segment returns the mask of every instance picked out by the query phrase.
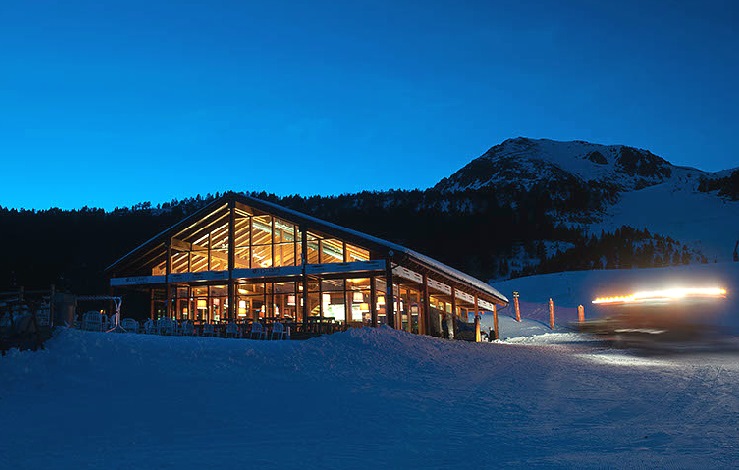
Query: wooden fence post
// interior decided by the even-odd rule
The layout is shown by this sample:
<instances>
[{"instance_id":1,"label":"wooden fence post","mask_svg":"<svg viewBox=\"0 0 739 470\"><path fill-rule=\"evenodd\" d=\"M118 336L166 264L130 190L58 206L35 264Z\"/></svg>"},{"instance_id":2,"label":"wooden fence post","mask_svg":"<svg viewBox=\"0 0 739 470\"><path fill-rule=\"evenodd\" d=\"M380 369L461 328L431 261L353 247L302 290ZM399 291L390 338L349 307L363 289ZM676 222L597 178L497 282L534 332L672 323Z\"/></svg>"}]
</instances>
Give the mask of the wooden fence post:
<instances>
[{"instance_id":1,"label":"wooden fence post","mask_svg":"<svg viewBox=\"0 0 739 470\"><path fill-rule=\"evenodd\" d=\"M584 307L583 305L579 305L578 308L578 322L582 323L583 322L585 321L584 312Z\"/></svg>"},{"instance_id":2,"label":"wooden fence post","mask_svg":"<svg viewBox=\"0 0 739 470\"><path fill-rule=\"evenodd\" d=\"M513 292L514 306L516 321L519 322L521 321L520 311L519 300L519 293L516 291Z\"/></svg>"},{"instance_id":3,"label":"wooden fence post","mask_svg":"<svg viewBox=\"0 0 739 470\"><path fill-rule=\"evenodd\" d=\"M555 327L554 316L554 303L552 298L550 298L549 301L549 305L550 323L550 327L553 331Z\"/></svg>"}]
</instances>

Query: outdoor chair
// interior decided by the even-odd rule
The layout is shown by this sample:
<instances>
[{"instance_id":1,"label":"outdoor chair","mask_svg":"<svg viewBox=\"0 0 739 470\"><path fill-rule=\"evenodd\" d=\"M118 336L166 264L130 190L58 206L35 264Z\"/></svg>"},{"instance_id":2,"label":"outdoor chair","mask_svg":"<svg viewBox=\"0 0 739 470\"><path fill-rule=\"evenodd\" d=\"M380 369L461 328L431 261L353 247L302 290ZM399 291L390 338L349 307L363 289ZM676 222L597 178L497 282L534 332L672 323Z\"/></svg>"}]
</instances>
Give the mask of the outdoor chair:
<instances>
[{"instance_id":1,"label":"outdoor chair","mask_svg":"<svg viewBox=\"0 0 739 470\"><path fill-rule=\"evenodd\" d=\"M181 335L186 336L193 336L194 334L194 327L193 323L187 320L182 323L180 331Z\"/></svg>"},{"instance_id":2,"label":"outdoor chair","mask_svg":"<svg viewBox=\"0 0 739 470\"><path fill-rule=\"evenodd\" d=\"M258 322L254 322L251 326L250 338L255 339L255 335L258 338L265 339L266 338L266 334L264 330L264 328L262 324Z\"/></svg>"},{"instance_id":3,"label":"outdoor chair","mask_svg":"<svg viewBox=\"0 0 739 470\"><path fill-rule=\"evenodd\" d=\"M215 332L214 325L210 323L205 323L203 326L203 330L202 335L205 336L215 336Z\"/></svg>"},{"instance_id":4,"label":"outdoor chair","mask_svg":"<svg viewBox=\"0 0 739 470\"><path fill-rule=\"evenodd\" d=\"M138 321L132 318L124 318L121 322L121 327L128 333L138 333L139 328L139 324Z\"/></svg>"},{"instance_id":5,"label":"outdoor chair","mask_svg":"<svg viewBox=\"0 0 739 470\"><path fill-rule=\"evenodd\" d=\"M271 339L275 339L276 336L279 339L287 339L289 332L289 327L286 331L285 325L279 322L275 322L272 327Z\"/></svg>"},{"instance_id":6,"label":"outdoor chair","mask_svg":"<svg viewBox=\"0 0 739 470\"><path fill-rule=\"evenodd\" d=\"M177 326L175 321L166 317L157 320L157 333L160 335L173 335L177 334Z\"/></svg>"},{"instance_id":7,"label":"outdoor chair","mask_svg":"<svg viewBox=\"0 0 739 470\"><path fill-rule=\"evenodd\" d=\"M240 331L237 325L233 322L229 322L226 326L225 332L225 336L228 337L240 337Z\"/></svg>"},{"instance_id":8,"label":"outdoor chair","mask_svg":"<svg viewBox=\"0 0 739 470\"><path fill-rule=\"evenodd\" d=\"M103 319L102 315L98 312L94 311L90 311L83 314L82 329L88 331L103 331Z\"/></svg>"},{"instance_id":9,"label":"outdoor chair","mask_svg":"<svg viewBox=\"0 0 739 470\"><path fill-rule=\"evenodd\" d=\"M147 334L155 334L156 332L156 325L154 321L150 318L145 322L144 327L144 333Z\"/></svg>"}]
</instances>

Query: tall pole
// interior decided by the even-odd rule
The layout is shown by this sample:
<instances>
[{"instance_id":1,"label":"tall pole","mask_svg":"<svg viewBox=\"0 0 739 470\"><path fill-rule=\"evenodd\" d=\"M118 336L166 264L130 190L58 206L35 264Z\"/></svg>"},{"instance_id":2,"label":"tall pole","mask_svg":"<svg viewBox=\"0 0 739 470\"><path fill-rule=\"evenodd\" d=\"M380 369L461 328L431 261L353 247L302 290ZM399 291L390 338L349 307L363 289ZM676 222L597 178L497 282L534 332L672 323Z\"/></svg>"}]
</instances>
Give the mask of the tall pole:
<instances>
[{"instance_id":1,"label":"tall pole","mask_svg":"<svg viewBox=\"0 0 739 470\"><path fill-rule=\"evenodd\" d=\"M228 223L228 308L227 317L229 322L235 320L235 284L233 276L233 271L235 267L235 253L236 249L235 244L235 199L231 198L228 205L229 210Z\"/></svg>"},{"instance_id":2,"label":"tall pole","mask_svg":"<svg viewBox=\"0 0 739 470\"><path fill-rule=\"evenodd\" d=\"M303 287L301 296L302 304L303 328L304 333L308 328L308 314L309 310L308 303L308 281L306 268L308 256L307 252L308 248L307 239L307 232L305 226L301 226L300 229L302 237L301 240L301 254L302 276L302 285Z\"/></svg>"},{"instance_id":3,"label":"tall pole","mask_svg":"<svg viewBox=\"0 0 739 470\"><path fill-rule=\"evenodd\" d=\"M391 258L392 254L391 251L389 256L386 260L386 319L387 323L390 327L395 328L394 303L394 298L393 279Z\"/></svg>"},{"instance_id":4,"label":"tall pole","mask_svg":"<svg viewBox=\"0 0 739 470\"><path fill-rule=\"evenodd\" d=\"M165 314L167 318L172 318L172 296L170 290L170 277L172 266L172 259L171 238L168 238L166 245L166 251L165 274L165 298L166 310Z\"/></svg>"},{"instance_id":5,"label":"tall pole","mask_svg":"<svg viewBox=\"0 0 739 470\"><path fill-rule=\"evenodd\" d=\"M371 326L376 328L377 324L377 300L376 283L376 279L373 275L370 279L370 308Z\"/></svg>"},{"instance_id":6,"label":"tall pole","mask_svg":"<svg viewBox=\"0 0 739 470\"><path fill-rule=\"evenodd\" d=\"M422 308L423 306L422 314L424 319L423 324L424 325L423 332L420 334L429 335L430 333L430 302L429 298L428 277L426 274L423 274L423 284L421 296L422 296Z\"/></svg>"},{"instance_id":7,"label":"tall pole","mask_svg":"<svg viewBox=\"0 0 739 470\"><path fill-rule=\"evenodd\" d=\"M499 329L499 323L498 318L497 305L493 303L494 328L494 339L497 339L496 340L500 338Z\"/></svg>"}]
</instances>

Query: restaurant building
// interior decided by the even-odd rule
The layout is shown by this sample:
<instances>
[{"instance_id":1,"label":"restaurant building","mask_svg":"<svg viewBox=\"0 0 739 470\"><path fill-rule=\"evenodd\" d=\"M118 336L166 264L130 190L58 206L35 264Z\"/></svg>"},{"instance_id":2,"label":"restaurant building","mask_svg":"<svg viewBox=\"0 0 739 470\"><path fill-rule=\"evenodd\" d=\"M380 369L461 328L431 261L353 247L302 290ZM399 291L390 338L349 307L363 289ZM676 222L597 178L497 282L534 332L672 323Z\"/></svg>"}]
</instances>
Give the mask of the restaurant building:
<instances>
[{"instance_id":1,"label":"restaurant building","mask_svg":"<svg viewBox=\"0 0 739 470\"><path fill-rule=\"evenodd\" d=\"M330 322L341 327L386 325L413 333L439 335L442 330L442 318L455 315L466 319L469 312L493 310L508 303L507 299L491 286L408 248L300 213L263 200L237 193L228 193L134 249L106 269L114 294L131 289L147 292L150 299L150 317L214 323L287 320L307 328L311 322Z\"/></svg>"}]
</instances>

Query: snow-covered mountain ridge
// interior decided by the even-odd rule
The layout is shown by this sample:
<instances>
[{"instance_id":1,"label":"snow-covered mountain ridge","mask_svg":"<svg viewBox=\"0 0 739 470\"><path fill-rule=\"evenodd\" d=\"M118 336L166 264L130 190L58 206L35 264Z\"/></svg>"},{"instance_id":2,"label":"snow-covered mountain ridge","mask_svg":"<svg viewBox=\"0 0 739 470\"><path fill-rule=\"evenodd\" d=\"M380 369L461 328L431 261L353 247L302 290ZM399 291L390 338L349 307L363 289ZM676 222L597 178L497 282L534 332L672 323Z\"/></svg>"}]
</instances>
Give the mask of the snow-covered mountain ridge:
<instances>
[{"instance_id":1,"label":"snow-covered mountain ridge","mask_svg":"<svg viewBox=\"0 0 739 470\"><path fill-rule=\"evenodd\" d=\"M547 139L531 139L520 137L507 140L493 147L461 169L438 183L434 189L445 191L457 191L513 183L524 189L528 189L537 182L545 180L557 180L569 176L573 176L585 182L595 182L613 186L622 191L638 189L670 181L698 181L700 176L709 176L705 172L692 168L674 166L662 158L648 151L622 145L603 145L580 141L561 142Z\"/></svg>"},{"instance_id":2,"label":"snow-covered mountain ridge","mask_svg":"<svg viewBox=\"0 0 739 470\"><path fill-rule=\"evenodd\" d=\"M581 197L585 187L586 196L598 201L567 213L562 211L551 214L559 223L580 228L587 233L598 235L601 231L612 232L623 225L647 230L675 239L704 254L709 261L729 261L739 234L739 202L719 195L719 191L698 190L701 181L727 177L733 170L710 173L693 168L677 166L646 150L620 145L603 145L580 141L563 142L519 137L507 140L493 147L461 169L438 183L434 189L447 193L469 190L487 190L499 195L512 194L514 206L517 194L524 194L536 187L545 187L551 197L567 200L569 204Z\"/></svg>"}]
</instances>

